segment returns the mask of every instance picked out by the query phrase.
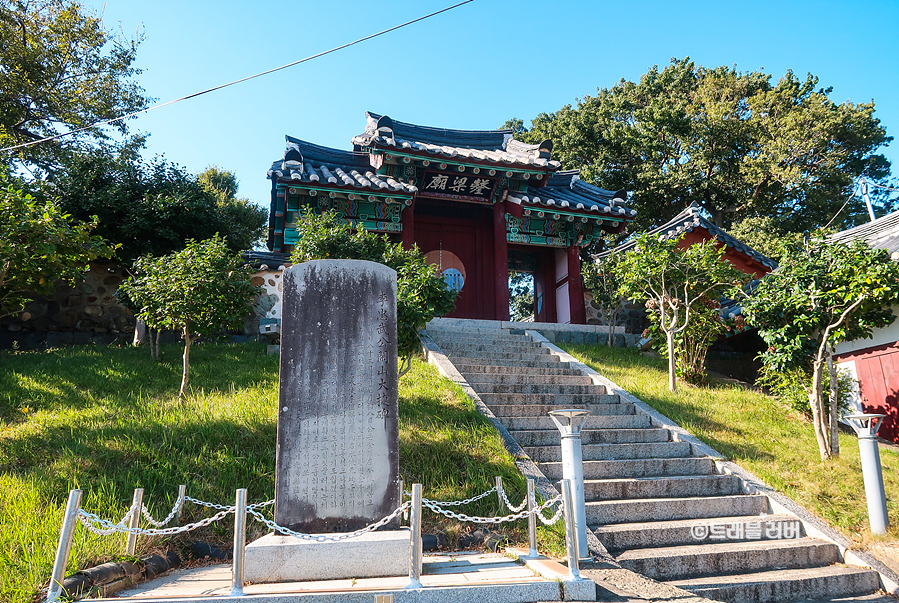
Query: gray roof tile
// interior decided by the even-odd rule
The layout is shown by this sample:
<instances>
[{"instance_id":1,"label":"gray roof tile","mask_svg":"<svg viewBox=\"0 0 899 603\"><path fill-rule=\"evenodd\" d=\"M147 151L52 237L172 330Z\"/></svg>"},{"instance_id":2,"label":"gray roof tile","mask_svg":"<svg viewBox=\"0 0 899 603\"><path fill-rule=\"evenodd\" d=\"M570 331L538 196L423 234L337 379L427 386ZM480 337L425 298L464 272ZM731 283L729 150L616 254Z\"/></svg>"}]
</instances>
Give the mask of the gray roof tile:
<instances>
[{"instance_id":1,"label":"gray roof tile","mask_svg":"<svg viewBox=\"0 0 899 603\"><path fill-rule=\"evenodd\" d=\"M899 249L899 211L886 215L873 221L837 233L828 237L829 241L847 243L856 240L864 241L873 248L884 249L891 254Z\"/></svg>"}]
</instances>

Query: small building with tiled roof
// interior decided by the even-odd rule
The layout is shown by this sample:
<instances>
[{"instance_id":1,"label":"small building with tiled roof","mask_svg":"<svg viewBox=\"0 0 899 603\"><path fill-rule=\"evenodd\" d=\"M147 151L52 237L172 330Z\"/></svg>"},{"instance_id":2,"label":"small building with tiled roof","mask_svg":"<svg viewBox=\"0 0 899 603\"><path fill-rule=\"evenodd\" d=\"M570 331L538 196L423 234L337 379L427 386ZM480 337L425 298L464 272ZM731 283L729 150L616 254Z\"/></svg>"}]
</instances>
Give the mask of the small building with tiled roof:
<instances>
[{"instance_id":1,"label":"small building with tiled roof","mask_svg":"<svg viewBox=\"0 0 899 603\"><path fill-rule=\"evenodd\" d=\"M693 203L664 224L647 231L647 234L659 236L666 239L683 236L681 244L684 247L716 238L726 249L724 257L740 270L757 280L777 267L777 262L735 238L703 216L700 205ZM597 254L593 257L598 260L608 255L627 251L636 245L636 241L632 239L615 248Z\"/></svg>"},{"instance_id":2,"label":"small building with tiled roof","mask_svg":"<svg viewBox=\"0 0 899 603\"><path fill-rule=\"evenodd\" d=\"M871 337L837 344L835 348L834 360L841 369L851 375L858 383L858 391L853 392L853 405L856 410L887 415L879 431L880 437L899 443L899 319L887 327L873 330ZM890 253L893 260L899 260L899 210L872 221L828 236L830 242L850 243L859 239L875 249L883 249ZM899 305L892 307L893 314L899 315Z\"/></svg>"},{"instance_id":3,"label":"small building with tiled roof","mask_svg":"<svg viewBox=\"0 0 899 603\"><path fill-rule=\"evenodd\" d=\"M577 171L560 171L561 163L552 158L552 141L532 145L514 139L511 130L455 130L404 123L382 115L367 112L365 131L352 138L352 152L325 147L288 136L283 158L272 165L268 173L272 186L268 247L272 252L289 254L297 240L297 221L307 212L335 211L355 227L385 234L409 247L416 245L459 293L454 317L501 320L509 320L509 269L533 272L536 298L535 319L542 322L586 323L579 251L606 232L620 232L637 212L626 207L626 191L608 191L581 181Z\"/></svg>"}]
</instances>

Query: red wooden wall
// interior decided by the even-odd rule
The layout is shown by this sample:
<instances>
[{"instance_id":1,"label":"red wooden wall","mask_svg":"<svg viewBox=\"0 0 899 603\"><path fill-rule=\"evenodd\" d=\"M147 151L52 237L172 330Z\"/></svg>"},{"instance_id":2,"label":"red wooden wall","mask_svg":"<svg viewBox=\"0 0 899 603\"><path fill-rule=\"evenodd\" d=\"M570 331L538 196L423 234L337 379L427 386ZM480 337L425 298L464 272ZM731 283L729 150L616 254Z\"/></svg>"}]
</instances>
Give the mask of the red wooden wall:
<instances>
[{"instance_id":1,"label":"red wooden wall","mask_svg":"<svg viewBox=\"0 0 899 603\"><path fill-rule=\"evenodd\" d=\"M878 433L884 439L899 442L899 342L892 343L840 355L839 361L854 360L860 387L860 392L865 412L883 414L887 415Z\"/></svg>"}]
</instances>

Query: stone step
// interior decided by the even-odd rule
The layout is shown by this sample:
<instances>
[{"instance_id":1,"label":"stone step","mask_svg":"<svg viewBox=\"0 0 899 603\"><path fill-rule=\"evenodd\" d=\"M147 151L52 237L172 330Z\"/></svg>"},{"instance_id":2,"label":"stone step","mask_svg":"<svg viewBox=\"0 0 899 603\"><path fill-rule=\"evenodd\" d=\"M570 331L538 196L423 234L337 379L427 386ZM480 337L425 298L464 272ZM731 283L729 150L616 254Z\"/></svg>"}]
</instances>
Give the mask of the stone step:
<instances>
[{"instance_id":1,"label":"stone step","mask_svg":"<svg viewBox=\"0 0 899 603\"><path fill-rule=\"evenodd\" d=\"M583 374L565 375L548 375L524 373L510 374L478 373L469 373L464 376L471 386L477 391L482 384L486 386L501 385L540 385L548 387L578 385L590 387L594 386L591 377Z\"/></svg>"},{"instance_id":2,"label":"stone step","mask_svg":"<svg viewBox=\"0 0 899 603\"><path fill-rule=\"evenodd\" d=\"M707 475L716 474L716 467L713 459L706 457L689 457L685 458L650 458L615 460L587 461L583 462L584 479L634 478L656 476L695 475ZM545 462L540 464L540 469L547 478L555 480L562 479L562 462Z\"/></svg>"},{"instance_id":3,"label":"stone step","mask_svg":"<svg viewBox=\"0 0 899 603\"><path fill-rule=\"evenodd\" d=\"M588 500L611 500L665 498L680 498L706 496L719 496L734 495L742 493L741 479L731 475L703 475L699 476L653 477L620 479L594 480L585 479L585 495Z\"/></svg>"},{"instance_id":4,"label":"stone step","mask_svg":"<svg viewBox=\"0 0 899 603\"><path fill-rule=\"evenodd\" d=\"M552 355L546 355L541 355L518 360L505 358L492 357L488 359L459 356L452 356L452 362L460 372L463 372L461 367L475 367L516 368L525 370L531 368L559 368L570 369L570 363L560 361L559 357Z\"/></svg>"},{"instance_id":5,"label":"stone step","mask_svg":"<svg viewBox=\"0 0 899 603\"><path fill-rule=\"evenodd\" d=\"M519 384L489 383L478 383L474 388L477 393L512 393L535 394L600 394L605 393L605 388L601 385L555 385L543 383Z\"/></svg>"},{"instance_id":6,"label":"stone step","mask_svg":"<svg viewBox=\"0 0 899 603\"><path fill-rule=\"evenodd\" d=\"M483 353L483 355L471 350L448 350L441 347L441 349L452 362L461 361L478 364L504 364L508 362L528 362L532 361L547 362L558 361L558 357L548 353L524 353L509 351L501 351L490 353Z\"/></svg>"},{"instance_id":7,"label":"stone step","mask_svg":"<svg viewBox=\"0 0 899 603\"><path fill-rule=\"evenodd\" d=\"M636 414L632 415L589 415L584 424L586 428L613 432L613 430L626 430L647 428L651 425L649 415ZM497 417L507 430L512 431L558 430L549 416L541 416L537 417Z\"/></svg>"},{"instance_id":8,"label":"stone step","mask_svg":"<svg viewBox=\"0 0 899 603\"><path fill-rule=\"evenodd\" d=\"M527 344L529 345L540 344L529 337L524 335L517 335L463 334L458 336L447 336L441 335L436 337L432 336L432 339L440 345L449 345L456 343L465 345L492 344Z\"/></svg>"},{"instance_id":9,"label":"stone step","mask_svg":"<svg viewBox=\"0 0 899 603\"><path fill-rule=\"evenodd\" d=\"M838 547L834 544L810 538L799 539L700 544L627 550L616 556L616 561L624 568L653 579L662 581L710 575L737 574L776 569L791 569L826 566L841 560Z\"/></svg>"},{"instance_id":10,"label":"stone step","mask_svg":"<svg viewBox=\"0 0 899 603\"><path fill-rule=\"evenodd\" d=\"M535 404L568 405L573 408L591 404L617 404L621 403L620 397L616 394L601 393L606 389L601 386L596 386L598 393L584 394L555 394L551 393L533 394L479 392L480 397L487 405L498 404L496 405Z\"/></svg>"},{"instance_id":11,"label":"stone step","mask_svg":"<svg viewBox=\"0 0 899 603\"><path fill-rule=\"evenodd\" d=\"M489 405L490 410L498 417L539 417L544 416L549 418L547 413L550 411L574 408L581 408L590 411L592 415L633 415L635 411L633 404L621 403L617 404L577 404L573 405L559 404L531 404Z\"/></svg>"},{"instance_id":12,"label":"stone step","mask_svg":"<svg viewBox=\"0 0 899 603\"><path fill-rule=\"evenodd\" d=\"M704 543L778 539L786 536L806 536L801 522L793 516L777 515L760 516L717 517L701 520L696 519L617 524L597 527L593 530L596 536L609 551L655 547L666 547Z\"/></svg>"},{"instance_id":13,"label":"stone step","mask_svg":"<svg viewBox=\"0 0 899 603\"><path fill-rule=\"evenodd\" d=\"M665 442L670 441L670 435L668 429L585 429L581 431L581 445L606 444L619 444ZM516 441L523 447L550 446L560 444L561 436L557 428L553 424L546 428L538 430L515 430L511 432Z\"/></svg>"},{"instance_id":14,"label":"stone step","mask_svg":"<svg viewBox=\"0 0 899 603\"><path fill-rule=\"evenodd\" d=\"M846 597L840 596L836 598L827 598L805 599L801 603L850 603L854 602L863 603L897 603L897 598L884 594L880 591L875 593L864 595L850 596Z\"/></svg>"},{"instance_id":15,"label":"stone step","mask_svg":"<svg viewBox=\"0 0 899 603\"><path fill-rule=\"evenodd\" d=\"M582 453L584 461L610 460L642 458L659 458L688 457L692 454L690 444L685 442L659 442L653 443L613 444L582 445ZM537 447L523 447L528 456L538 462L561 462L561 446L539 446Z\"/></svg>"},{"instance_id":16,"label":"stone step","mask_svg":"<svg viewBox=\"0 0 899 603\"><path fill-rule=\"evenodd\" d=\"M446 341L439 347L450 355L467 355L480 358L490 358L493 353L515 353L533 356L546 355L550 355L552 351L536 343L523 343L506 344L502 343L494 344L488 342L472 343L461 343L450 341Z\"/></svg>"},{"instance_id":17,"label":"stone step","mask_svg":"<svg viewBox=\"0 0 899 603\"><path fill-rule=\"evenodd\" d=\"M878 574L872 570L839 565L825 567L776 570L736 575L723 575L700 578L673 580L666 583L689 591L706 598L729 603L786 603L815 598L859 595L871 593L879 588Z\"/></svg>"},{"instance_id":18,"label":"stone step","mask_svg":"<svg viewBox=\"0 0 899 603\"><path fill-rule=\"evenodd\" d=\"M759 495L731 495L733 496L650 499L638 499L623 501L592 501L586 503L587 523L591 526L625 523L687 519L698 519L747 515L759 515L769 511L767 496Z\"/></svg>"},{"instance_id":19,"label":"stone step","mask_svg":"<svg viewBox=\"0 0 899 603\"><path fill-rule=\"evenodd\" d=\"M548 366L520 366L500 365L466 364L455 361L453 363L457 370L465 376L486 375L504 374L507 375L542 375L551 376L568 375L583 376L583 373L576 369L568 368L568 362L561 366L560 363L543 363Z\"/></svg>"}]
</instances>

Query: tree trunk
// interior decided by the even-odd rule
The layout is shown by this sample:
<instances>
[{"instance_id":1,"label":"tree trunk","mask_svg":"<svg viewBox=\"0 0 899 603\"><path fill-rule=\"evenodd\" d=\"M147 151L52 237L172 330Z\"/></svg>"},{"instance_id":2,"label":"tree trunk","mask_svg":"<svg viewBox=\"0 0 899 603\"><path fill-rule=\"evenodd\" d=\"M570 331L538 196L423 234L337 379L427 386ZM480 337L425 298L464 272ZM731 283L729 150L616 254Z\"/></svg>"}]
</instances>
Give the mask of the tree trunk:
<instances>
[{"instance_id":1,"label":"tree trunk","mask_svg":"<svg viewBox=\"0 0 899 603\"><path fill-rule=\"evenodd\" d=\"M830 379L829 396L829 412L830 442L831 456L839 456L839 427L838 423L839 415L839 402L838 379L837 370L832 358L833 352L832 348L828 344L827 349L827 365Z\"/></svg>"},{"instance_id":2,"label":"tree trunk","mask_svg":"<svg viewBox=\"0 0 899 603\"><path fill-rule=\"evenodd\" d=\"M137 318L134 329L133 342L133 346L138 347L146 342L147 330L146 323Z\"/></svg>"},{"instance_id":3,"label":"tree trunk","mask_svg":"<svg viewBox=\"0 0 899 603\"><path fill-rule=\"evenodd\" d=\"M825 420L825 415L823 405L823 376L825 361L820 352L813 365L812 385L809 394L809 401L813 417L813 425L816 438L819 448L819 452L822 460L826 460L831 457L831 452L829 444L829 430Z\"/></svg>"},{"instance_id":4,"label":"tree trunk","mask_svg":"<svg viewBox=\"0 0 899 603\"><path fill-rule=\"evenodd\" d=\"M676 365L674 341L674 332L670 331L666 331L668 351L669 386L669 392L676 392Z\"/></svg>"},{"instance_id":5,"label":"tree trunk","mask_svg":"<svg viewBox=\"0 0 899 603\"><path fill-rule=\"evenodd\" d=\"M189 354L192 341L188 327L185 325L183 332L185 343L185 347L183 357L183 373L181 385L179 393L179 399L183 400L186 396L189 376Z\"/></svg>"}]
</instances>

